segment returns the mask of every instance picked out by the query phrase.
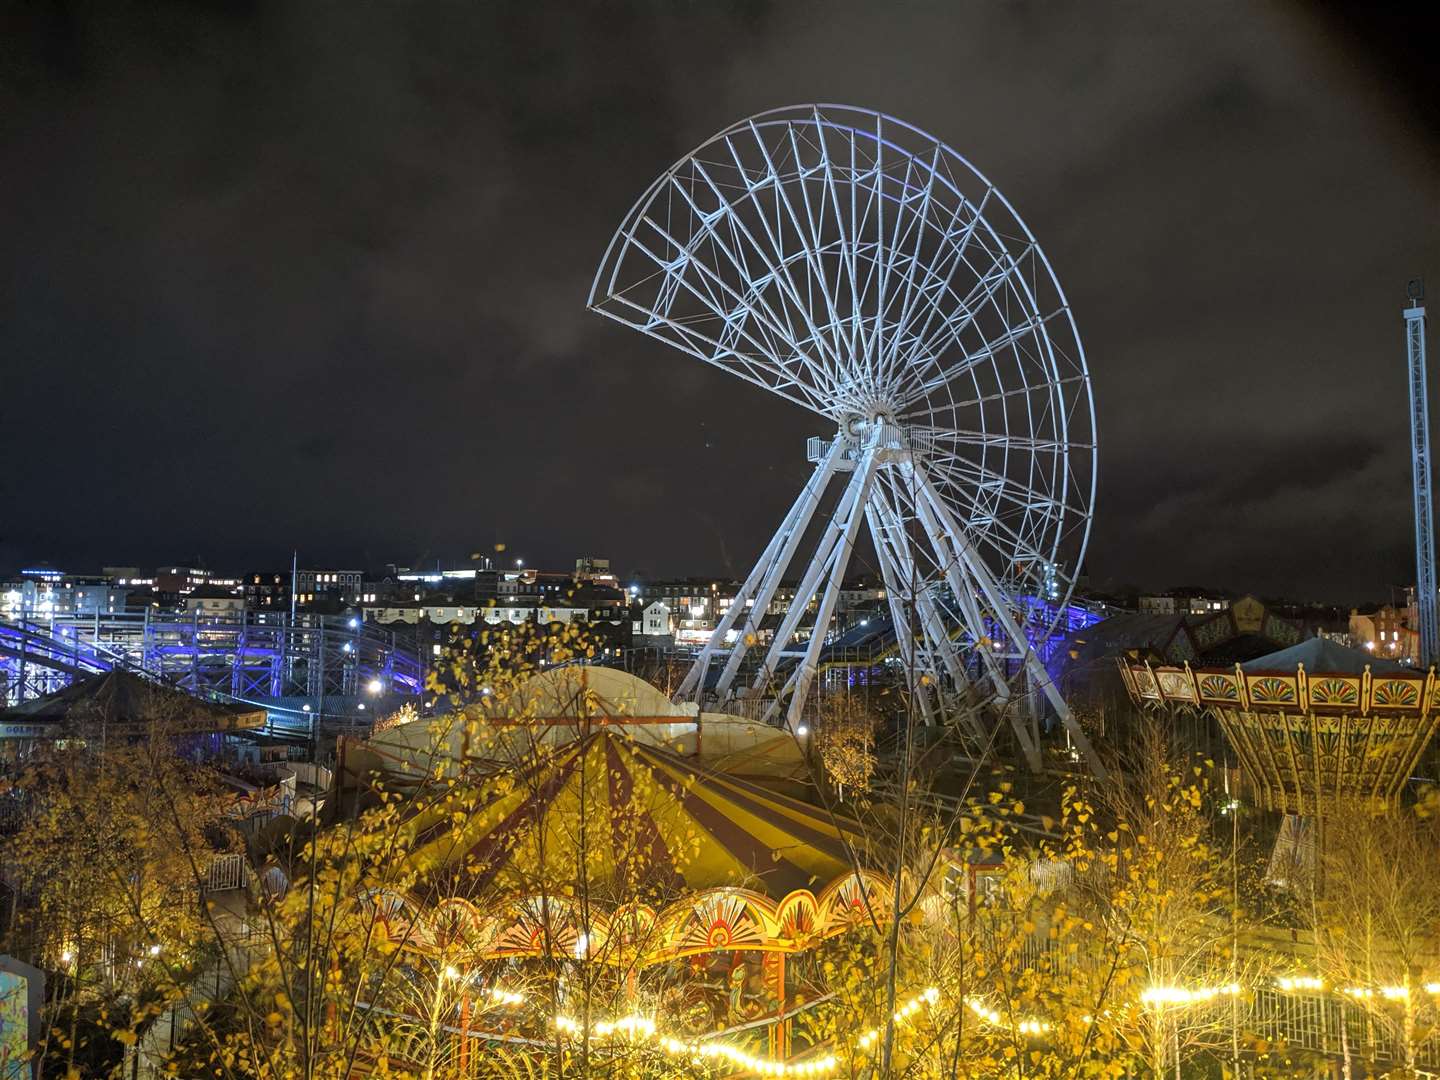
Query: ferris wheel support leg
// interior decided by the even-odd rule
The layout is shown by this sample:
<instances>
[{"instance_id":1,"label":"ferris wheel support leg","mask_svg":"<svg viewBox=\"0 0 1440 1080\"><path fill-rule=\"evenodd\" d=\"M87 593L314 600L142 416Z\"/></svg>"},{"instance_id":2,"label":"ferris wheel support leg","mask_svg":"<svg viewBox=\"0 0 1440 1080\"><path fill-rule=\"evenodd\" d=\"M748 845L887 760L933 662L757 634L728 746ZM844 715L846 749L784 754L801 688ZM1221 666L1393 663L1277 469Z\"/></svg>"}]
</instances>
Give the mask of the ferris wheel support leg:
<instances>
[{"instance_id":1,"label":"ferris wheel support leg","mask_svg":"<svg viewBox=\"0 0 1440 1080\"><path fill-rule=\"evenodd\" d=\"M837 554L839 544L853 515L858 515L857 499L859 470L857 469L848 482L840 501L826 524L811 561L772 641L765 659L752 684L752 689L759 691L771 681L786 646L795 632L815 593ZM824 632L817 619L817 632ZM865 457L870 457L868 448Z\"/></svg>"},{"instance_id":2,"label":"ferris wheel support leg","mask_svg":"<svg viewBox=\"0 0 1440 1080\"><path fill-rule=\"evenodd\" d=\"M784 538L759 587L716 686L717 695L724 696L729 694L740 665L750 646L750 640L762 622L801 541L811 522L823 496L836 472L844 450L843 441L837 438L832 443L823 460L816 469L792 512L795 516L787 533L782 529ZM781 533L777 533L776 541L780 540Z\"/></svg>"},{"instance_id":3,"label":"ferris wheel support leg","mask_svg":"<svg viewBox=\"0 0 1440 1080\"><path fill-rule=\"evenodd\" d=\"M693 692L698 696L703 693L706 674L715 652L723 646L728 633L743 615L744 621L725 670L733 680L733 673L748 648L745 640L761 619L828 484L840 447L837 439L824 459L820 462L764 551L677 691L676 698L683 699ZM723 675L717 691L723 694L731 681ZM754 597L754 605L747 607L747 602Z\"/></svg>"},{"instance_id":4,"label":"ferris wheel support leg","mask_svg":"<svg viewBox=\"0 0 1440 1080\"><path fill-rule=\"evenodd\" d=\"M895 631L897 648L907 672L913 673L924 668L933 670L933 662L928 657L924 662L917 656L916 643L912 634L908 633L909 623L904 602L904 576L900 571L891 543L886 537L887 527L884 522L883 511L878 503L873 501L867 508L867 516L874 539L893 627ZM924 687L913 687L921 707L926 726L935 726L936 720L930 698Z\"/></svg>"},{"instance_id":5,"label":"ferris wheel support leg","mask_svg":"<svg viewBox=\"0 0 1440 1080\"><path fill-rule=\"evenodd\" d=\"M902 659L913 668L916 659L903 601L909 596L926 643L924 659L919 670L927 670L935 676L935 701L943 707L943 697L938 677L940 665L949 674L957 692L962 695L970 688L970 681L932 596L927 589L920 588L915 575L915 562L909 539L893 506L880 491L872 501L879 524L873 521L871 527L891 603L892 621L897 629L897 645L912 645L908 653L902 650ZM974 737L984 741L984 733L969 710L961 710L960 719ZM927 725L938 721L929 708L928 697L922 696ZM907 633L899 633L900 626L907 626ZM934 661L937 655L941 659L938 667Z\"/></svg>"},{"instance_id":6,"label":"ferris wheel support leg","mask_svg":"<svg viewBox=\"0 0 1440 1080\"><path fill-rule=\"evenodd\" d=\"M864 455L851 482L852 495L834 556L830 561L831 569L814 622L807 648L795 677L795 686L790 698L787 722L792 733L797 729L811 684L817 672L818 661L842 586L849 559L853 549L877 467L876 456L872 446Z\"/></svg>"},{"instance_id":7,"label":"ferris wheel support leg","mask_svg":"<svg viewBox=\"0 0 1440 1080\"><path fill-rule=\"evenodd\" d=\"M982 663L990 677L996 700L1003 706L1008 703L1010 696L1010 684L993 652L983 646L987 632L974 596L975 585L968 581L964 564L953 548L927 500L917 495L914 499L915 507L945 575L963 618L974 639ZM914 480L914 469L909 475Z\"/></svg>"},{"instance_id":8,"label":"ferris wheel support leg","mask_svg":"<svg viewBox=\"0 0 1440 1080\"><path fill-rule=\"evenodd\" d=\"M885 524L886 545L894 562L897 580L906 583L902 594L911 597L928 643L927 651L938 657L958 691L967 688L969 681L930 590L921 586L916 570L916 561L911 550L911 540L894 505L878 488L873 498L879 517ZM877 549L881 535L872 524L872 532L877 538Z\"/></svg>"},{"instance_id":9,"label":"ferris wheel support leg","mask_svg":"<svg viewBox=\"0 0 1440 1080\"><path fill-rule=\"evenodd\" d=\"M971 581L968 566L950 541L929 501L922 492L920 471L912 465L907 471L907 478L913 485L912 497L917 514L921 519L958 606L976 644L976 649L989 676L997 704L1001 711L1008 711L1011 704L1011 689L1009 680L992 649L987 646L988 632L975 597L975 590L980 587ZM1031 739L1022 719L1012 715L1010 721L1027 762L1034 771L1039 771L1043 766L1037 741Z\"/></svg>"},{"instance_id":10,"label":"ferris wheel support leg","mask_svg":"<svg viewBox=\"0 0 1440 1080\"><path fill-rule=\"evenodd\" d=\"M919 489L919 496L927 500L953 540L970 574L980 587L1001 626L1011 641L1023 650L1023 663L1034 684L1041 688L1070 734L1072 741L1086 759L1096 777L1104 781L1108 773L1028 639L1011 616L1003 595L984 562L969 544L965 535L933 488L924 471L916 467L915 472Z\"/></svg>"}]
</instances>

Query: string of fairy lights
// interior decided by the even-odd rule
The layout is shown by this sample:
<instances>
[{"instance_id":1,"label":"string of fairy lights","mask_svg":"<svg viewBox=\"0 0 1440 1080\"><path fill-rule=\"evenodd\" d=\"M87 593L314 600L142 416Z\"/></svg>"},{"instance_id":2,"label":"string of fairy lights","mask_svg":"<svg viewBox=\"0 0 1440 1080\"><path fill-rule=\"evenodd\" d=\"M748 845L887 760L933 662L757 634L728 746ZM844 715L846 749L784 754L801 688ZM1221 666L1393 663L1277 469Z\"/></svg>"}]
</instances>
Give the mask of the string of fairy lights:
<instances>
[{"instance_id":1,"label":"string of fairy lights","mask_svg":"<svg viewBox=\"0 0 1440 1080\"><path fill-rule=\"evenodd\" d=\"M592 1040L615 1040L648 1045L672 1057L687 1058L697 1064L724 1064L745 1072L774 1077L825 1077L839 1070L841 1059L833 1053L794 1062L756 1056L741 1046L719 1039L681 1038L662 1032L652 1018L637 1014L593 1022L587 1031ZM1139 996L1140 1004L1153 1009L1181 1009L1243 994L1243 986L1233 983L1200 987L1157 985L1146 988ZM1411 989L1401 985L1328 987L1323 980L1306 974L1276 978L1274 988L1287 993L1320 993L1330 989L1357 1002L1377 998L1399 1002L1410 997ZM1032 1016L1009 1020L977 998L965 997L962 1003L972 1014L987 1025L1030 1038L1042 1037L1052 1030L1052 1023ZM893 1014L895 1023L909 1025L917 1013L939 1005L942 995L938 988L930 987L904 1001ZM495 1006L515 1007L526 1002L524 995L495 986L485 994ZM552 1021L556 1031L567 1037L580 1038L586 1034L585 1025L571 1017L556 1014ZM882 1036L879 1028L869 1028L849 1040L856 1052L872 1052ZM1429 982L1415 988L1440 998L1440 982ZM1090 1023L1093 1018L1085 1015L1081 1022Z\"/></svg>"}]
</instances>

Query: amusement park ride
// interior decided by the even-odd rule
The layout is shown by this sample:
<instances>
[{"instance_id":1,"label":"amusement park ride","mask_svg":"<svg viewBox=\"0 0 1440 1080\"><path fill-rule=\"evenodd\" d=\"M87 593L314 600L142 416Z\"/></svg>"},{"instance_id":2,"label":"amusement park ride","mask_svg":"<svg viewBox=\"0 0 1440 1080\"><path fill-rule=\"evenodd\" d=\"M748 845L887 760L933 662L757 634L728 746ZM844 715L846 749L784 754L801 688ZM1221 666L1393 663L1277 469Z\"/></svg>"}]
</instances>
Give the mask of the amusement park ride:
<instances>
[{"instance_id":1,"label":"amusement park ride","mask_svg":"<svg viewBox=\"0 0 1440 1080\"><path fill-rule=\"evenodd\" d=\"M1043 695L1097 771L1103 771L1037 653L1070 596L1088 537L1095 482L1094 410L1084 352L1064 292L1032 233L1002 194L958 153L914 127L876 112L840 105L806 105L765 112L728 127L663 171L626 215L601 261L589 299L590 308L825 418L834 434L809 440L807 457L815 469L679 689L682 698L756 702L764 719L798 729L832 626L832 614L864 522L873 546L903 661L926 720L956 719L983 740L982 708L1008 716L1027 758L1038 768L1039 752L1019 699ZM758 648L759 627L785 574L794 571L801 584L768 645ZM805 539L818 533L808 558L800 555Z\"/></svg>"},{"instance_id":2,"label":"amusement park ride","mask_svg":"<svg viewBox=\"0 0 1440 1080\"><path fill-rule=\"evenodd\" d=\"M1417 568L1416 589L1419 630L1419 659L1421 668L1428 668L1436 663L1440 646L1440 626L1437 622L1437 588L1434 551L1428 407L1428 382L1426 363L1424 289L1420 279L1412 279L1407 288L1410 304L1404 311L1406 333L1411 419L1414 506Z\"/></svg>"},{"instance_id":3,"label":"amusement park ride","mask_svg":"<svg viewBox=\"0 0 1440 1080\"><path fill-rule=\"evenodd\" d=\"M316 720L355 722L387 694L419 695L425 672L412 643L396 634L351 617L296 616L249 612L229 617L147 611L89 616L20 618L0 622L0 707L57 691L76 679L116 670L140 672L209 699L264 705L277 731L307 731Z\"/></svg>"}]
</instances>

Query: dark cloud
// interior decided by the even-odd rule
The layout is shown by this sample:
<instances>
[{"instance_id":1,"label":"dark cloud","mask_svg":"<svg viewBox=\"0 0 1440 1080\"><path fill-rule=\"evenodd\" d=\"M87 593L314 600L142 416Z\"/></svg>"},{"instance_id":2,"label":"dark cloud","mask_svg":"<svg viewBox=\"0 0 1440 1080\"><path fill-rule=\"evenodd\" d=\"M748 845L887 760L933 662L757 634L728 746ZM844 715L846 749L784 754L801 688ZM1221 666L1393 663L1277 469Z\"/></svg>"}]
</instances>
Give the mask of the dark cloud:
<instances>
[{"instance_id":1,"label":"dark cloud","mask_svg":"<svg viewBox=\"0 0 1440 1080\"><path fill-rule=\"evenodd\" d=\"M1358 29L1341 10L1249 5L654 3L598 5L34 5L0 29L0 352L1 362L0 561L154 562L200 552L219 565L281 563L293 545L320 559L459 557L503 538L513 551L556 562L587 550L660 573L741 567L763 543L805 475L802 438L824 428L813 418L582 310L592 270L625 209L660 169L717 128L758 109L807 100L851 101L901 115L954 145L1004 188L1045 245L1078 314L1096 384L1102 467L1089 565L1092 576L1156 585L1182 580L1337 598L1384 592L1410 530L1400 299L1405 278L1435 267L1438 143L1415 54L1393 51L1385 26Z\"/></svg>"}]
</instances>

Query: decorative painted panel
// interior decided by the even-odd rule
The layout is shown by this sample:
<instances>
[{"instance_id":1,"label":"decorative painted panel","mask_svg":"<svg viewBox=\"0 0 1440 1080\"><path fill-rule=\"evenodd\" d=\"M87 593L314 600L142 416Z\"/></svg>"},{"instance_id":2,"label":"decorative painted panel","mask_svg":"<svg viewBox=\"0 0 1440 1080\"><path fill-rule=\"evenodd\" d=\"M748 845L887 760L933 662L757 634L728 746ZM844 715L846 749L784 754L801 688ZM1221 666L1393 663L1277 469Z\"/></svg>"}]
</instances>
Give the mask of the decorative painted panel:
<instances>
[{"instance_id":1,"label":"decorative painted panel","mask_svg":"<svg viewBox=\"0 0 1440 1080\"><path fill-rule=\"evenodd\" d=\"M1417 680L1392 678L1378 678L1373 681L1371 699L1373 708L1392 709L1413 709L1418 707L1423 684Z\"/></svg>"},{"instance_id":2,"label":"decorative painted panel","mask_svg":"<svg viewBox=\"0 0 1440 1080\"><path fill-rule=\"evenodd\" d=\"M1335 676L1322 676L1309 679L1309 696L1311 704L1318 706L1345 707L1356 707L1360 702L1360 679Z\"/></svg>"},{"instance_id":3,"label":"decorative painted panel","mask_svg":"<svg viewBox=\"0 0 1440 1080\"><path fill-rule=\"evenodd\" d=\"M1131 670L1135 680L1137 691L1140 697L1151 700L1156 700L1160 698L1160 694L1153 676L1147 668L1134 666Z\"/></svg>"},{"instance_id":4,"label":"decorative painted panel","mask_svg":"<svg viewBox=\"0 0 1440 1080\"><path fill-rule=\"evenodd\" d=\"M1199 689L1202 700L1224 703L1237 703L1240 699L1238 681L1234 674L1208 673L1199 676Z\"/></svg>"},{"instance_id":5,"label":"decorative painted panel","mask_svg":"<svg viewBox=\"0 0 1440 1080\"><path fill-rule=\"evenodd\" d=\"M1292 677L1264 676L1247 679L1249 693L1251 700L1258 704L1295 704L1297 700L1296 679Z\"/></svg>"},{"instance_id":6,"label":"decorative painted panel","mask_svg":"<svg viewBox=\"0 0 1440 1080\"><path fill-rule=\"evenodd\" d=\"M1195 701L1194 687L1187 673L1183 671L1169 670L1161 670L1156 673L1160 689L1165 698L1170 700Z\"/></svg>"}]
</instances>

